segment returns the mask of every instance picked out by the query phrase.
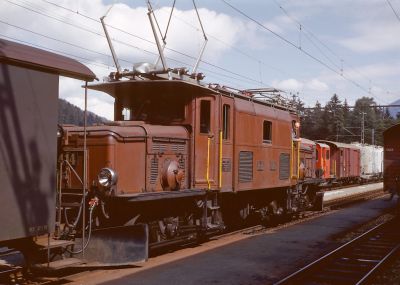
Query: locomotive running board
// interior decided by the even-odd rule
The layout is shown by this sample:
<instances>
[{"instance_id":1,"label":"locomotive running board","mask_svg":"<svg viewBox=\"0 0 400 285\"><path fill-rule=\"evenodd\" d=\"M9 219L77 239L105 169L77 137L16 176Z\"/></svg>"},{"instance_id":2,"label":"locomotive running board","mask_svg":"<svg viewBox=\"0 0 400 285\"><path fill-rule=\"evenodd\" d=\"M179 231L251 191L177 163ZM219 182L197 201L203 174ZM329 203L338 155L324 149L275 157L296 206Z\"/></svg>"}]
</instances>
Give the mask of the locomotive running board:
<instances>
[{"instance_id":1,"label":"locomotive running board","mask_svg":"<svg viewBox=\"0 0 400 285\"><path fill-rule=\"evenodd\" d=\"M91 266L95 265L102 266L115 266L132 265L135 263L147 261L148 257L148 225L134 225L132 226L126 226L116 227L94 230L91 234L90 242L85 250L83 259L87 262L87 266ZM76 239L78 245L81 241L81 239Z\"/></svg>"}]
</instances>

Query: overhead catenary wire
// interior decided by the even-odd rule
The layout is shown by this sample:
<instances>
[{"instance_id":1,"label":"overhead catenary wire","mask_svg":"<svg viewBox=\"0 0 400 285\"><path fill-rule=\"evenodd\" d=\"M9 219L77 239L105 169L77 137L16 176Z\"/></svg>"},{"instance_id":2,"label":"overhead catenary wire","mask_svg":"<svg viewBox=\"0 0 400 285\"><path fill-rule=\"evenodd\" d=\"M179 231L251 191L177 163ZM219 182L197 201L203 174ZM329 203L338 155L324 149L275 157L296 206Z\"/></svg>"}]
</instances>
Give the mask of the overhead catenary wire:
<instances>
[{"instance_id":1,"label":"overhead catenary wire","mask_svg":"<svg viewBox=\"0 0 400 285\"><path fill-rule=\"evenodd\" d=\"M207 65L213 68L220 70L233 76L228 76L220 73L223 77L230 78L237 80L233 75L241 78L239 80L243 80L260 86L267 85L263 81L262 76L259 81L254 79L254 78L241 74L232 71L212 63L203 60L202 62ZM79 12L50 1L46 0L41 0L44 2L55 6L61 9L63 9L80 16L89 19L92 21L100 22L98 20ZM283 71L268 65L264 62L234 47L233 48L235 51L256 61L259 66L260 62L264 65L269 68L274 69L282 73L288 74ZM155 43L149 40L126 31L114 26L108 25L111 28L119 31L139 39L148 43L154 45ZM129 46L151 55L156 55L156 54L145 49L140 48L119 40L114 39L117 43ZM191 60L195 60L195 57L191 56L179 51L170 48L166 48L173 52L183 56ZM222 44L230 45L215 37L214 38ZM91 29L85 28L83 29L89 32L93 32ZM104 37L105 36L97 32L94 33L100 36ZM11 2L13 1L6 0L8 3L15 4ZM66 22L60 19L54 19L63 22ZM36 12L34 9L30 8L31 11ZM359 83L353 81L355 85ZM43 12L44 16L49 16L44 13ZM199 68L202 70L207 70L203 68ZM341 76L346 79L348 79L345 76ZM24 9L23 5L16 4L23 7ZM364 91L367 92L367 91L364 87ZM360 84L359 87L363 88ZM176 59L174 62L178 62ZM77 28L82 28L78 26ZM187 65L191 64L185 63ZM351 81L351 79L347 80Z\"/></svg>"},{"instance_id":2,"label":"overhead catenary wire","mask_svg":"<svg viewBox=\"0 0 400 285\"><path fill-rule=\"evenodd\" d=\"M319 58L315 56L309 52L303 49L299 48L299 46L294 43L278 33L269 28L263 24L259 21L250 16L232 4L225 0L221 0L223 3L244 17L253 22L262 28L271 33L284 42L290 46L291 46L308 57L320 64L329 70L335 73L346 80L351 83L359 89L368 94L373 96L374 98L378 100L372 93L369 89L364 87L354 80L353 80L331 66Z\"/></svg>"},{"instance_id":3,"label":"overhead catenary wire","mask_svg":"<svg viewBox=\"0 0 400 285\"><path fill-rule=\"evenodd\" d=\"M208 33L207 32L207 36L212 38L222 44L230 48L236 52L253 60L259 65L260 64L268 68L276 71L287 76L291 76L288 73L278 68L271 66L267 64L263 61L241 50L236 47L225 42L221 40L217 37ZM52 5L56 7L78 15L83 17L89 20L94 21L100 23L99 20L69 8L53 2L46 0L41 0L48 4ZM107 26L118 31L134 37L141 40L154 45L155 43L150 40L144 38L109 24ZM209 62L202 60L202 62L213 67L232 74L233 75L244 77L242 75L234 72L230 70L225 69L215 65ZM259 81L253 79L249 77L246 77L246 80L253 83L264 87L269 85L264 82L261 77ZM191 24L179 17L173 14L173 17L181 21L187 25L200 32L200 29ZM166 47L166 49L176 53L194 60L195 58L179 51ZM232 77L220 74L221 76L238 80ZM208 72L207 69L200 67L200 70L204 70ZM154 6L160 9L160 6L156 5ZM303 82L305 86L305 80L299 80ZM170 18L172 14L169 14L169 20ZM216 74L214 71L210 73ZM169 21L167 27L167 29L169 25ZM237 85L237 83L234 84Z\"/></svg>"},{"instance_id":4,"label":"overhead catenary wire","mask_svg":"<svg viewBox=\"0 0 400 285\"><path fill-rule=\"evenodd\" d=\"M291 76L288 73L276 67L271 66L263 61L245 52L233 45L227 43L215 36L211 34L207 33L207 36L213 39L221 44L226 46L238 53L256 62L258 66L261 64L267 68L278 72L287 76ZM92 21L99 23L99 20L69 8L53 2L48 0L41 0L46 3L54 6L60 9L76 14L85 18ZM107 24L107 26L118 31L134 37L141 40L151 44L156 44L149 40L114 26ZM197 31L202 32L199 28L179 17L174 14L173 17L178 20ZM269 86L263 82L262 78L261 76L259 81L254 81L253 78L250 82L257 84L259 86ZM176 50L166 47L166 49L179 54L187 57L188 55ZM167 27L168 30L172 13L169 13L169 19ZM161 11L164 12L159 5L155 4L154 6ZM221 75L224 77L231 78L237 80L237 79L225 75ZM305 81L300 79L304 86L307 85ZM212 64L203 60L202 62L206 64ZM224 72L230 72L232 75L232 71L227 71L225 68ZM201 67L200 67L201 70L207 70ZM314 94L314 99L318 99ZM195 57L188 56L192 59ZM215 71L211 73L216 74ZM239 76L241 75L235 74L233 74ZM290 93L287 89L286 91ZM229 82L231 84L233 83Z\"/></svg>"},{"instance_id":5,"label":"overhead catenary wire","mask_svg":"<svg viewBox=\"0 0 400 285\"><path fill-rule=\"evenodd\" d=\"M288 76L289 74L281 69L278 68L270 65L252 55L248 54L250 53L245 52L237 47L222 40L216 36L207 32L206 35L214 40L240 54L254 61L258 64L260 64L260 63L264 66L270 69L280 72L280 73ZM178 16L174 15L173 16L173 17L188 26L201 33L201 29L192 24ZM155 5L154 5L156 8L161 9L161 6ZM41 0L44 1L48 1L46 0Z\"/></svg>"},{"instance_id":6,"label":"overhead catenary wire","mask_svg":"<svg viewBox=\"0 0 400 285\"><path fill-rule=\"evenodd\" d=\"M400 21L400 17L399 15L392 5L390 1L391 0L386 0L386 1L395 15L398 21Z\"/></svg>"},{"instance_id":7,"label":"overhead catenary wire","mask_svg":"<svg viewBox=\"0 0 400 285\"><path fill-rule=\"evenodd\" d=\"M287 73L277 68L269 66L264 62L257 58L248 54L233 46L228 44L214 36L207 33L207 36L211 37L216 40L235 50L243 55L253 59L258 63L261 62L265 66L285 74L287 75ZM99 20L81 13L79 13L69 8L47 0L41 0L44 2L78 15L90 20L100 23ZM153 45L156 45L153 41L134 34L112 25L107 24L107 26L118 31L139 39ZM197 59L193 56L191 56L177 50L173 49L167 46L165 49L194 60ZM236 75L240 75L233 72L215 65L209 62L202 60L202 62L206 64L217 68L222 70L226 72L232 73ZM200 29L178 17L173 15L174 18L178 19L197 30L200 31ZM155 7L160 8L156 4ZM255 81L252 79L253 83ZM259 82L261 81L256 81Z\"/></svg>"},{"instance_id":8,"label":"overhead catenary wire","mask_svg":"<svg viewBox=\"0 0 400 285\"><path fill-rule=\"evenodd\" d=\"M305 30L304 36L309 39L310 43L330 62L337 68L339 69L343 76L343 70L345 61L342 57L338 55L335 51L326 44L318 37L306 27L298 20L292 16L290 14L277 0L272 0L282 11L287 17L297 25L301 26L303 33ZM340 61L340 65L332 60L312 39L313 38L324 48ZM353 72L356 73L371 83L371 79L366 76L352 66L346 62L346 66ZM389 92L387 89L385 92ZM373 97L376 99L378 98Z\"/></svg>"},{"instance_id":9,"label":"overhead catenary wire","mask_svg":"<svg viewBox=\"0 0 400 285\"><path fill-rule=\"evenodd\" d=\"M41 15L57 21L74 27L90 33L101 37L105 37L104 35L98 32L85 28L79 26L74 24L55 17L34 9L14 2L9 0L4 0L11 4L28 10L34 13L37 13ZM265 86L266 84L250 77L232 71L209 62L203 60L202 62L207 65L222 71L238 77L243 79L254 84ZM137 49L148 54L157 56L157 53L151 52L147 50L133 45L120 40L114 39L115 42ZM193 60L197 59L193 56L191 56L176 50L170 48L166 48L171 51L188 58ZM111 26L110 27L125 33L132 36L137 37L137 36L131 33L124 31L121 29ZM100 21L95 19L88 16L84 16L89 19L100 23ZM155 43L146 39L138 37L154 45ZM182 61L174 60L172 61L183 63ZM186 66L190 64L184 63ZM205 70L204 67L200 69ZM84 15L79 13L78 15Z\"/></svg>"}]
</instances>

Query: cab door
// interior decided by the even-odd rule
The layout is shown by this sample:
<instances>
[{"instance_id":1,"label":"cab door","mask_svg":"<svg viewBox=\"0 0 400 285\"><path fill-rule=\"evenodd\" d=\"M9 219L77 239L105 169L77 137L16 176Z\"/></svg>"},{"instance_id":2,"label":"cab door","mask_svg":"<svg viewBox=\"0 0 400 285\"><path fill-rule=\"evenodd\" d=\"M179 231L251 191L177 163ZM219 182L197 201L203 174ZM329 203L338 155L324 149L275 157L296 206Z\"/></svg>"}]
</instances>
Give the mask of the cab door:
<instances>
[{"instance_id":1,"label":"cab door","mask_svg":"<svg viewBox=\"0 0 400 285\"><path fill-rule=\"evenodd\" d=\"M230 97L221 96L220 105L220 121L219 119L220 126L219 130L218 153L218 168L219 166L218 175L218 188L222 191L233 191L233 171L234 167L233 162L234 162L233 155L233 138L234 140L233 131L234 109L234 99Z\"/></svg>"},{"instance_id":2,"label":"cab door","mask_svg":"<svg viewBox=\"0 0 400 285\"><path fill-rule=\"evenodd\" d=\"M203 97L195 98L196 109L196 115L194 135L194 163L195 167L194 180L194 186L200 188L215 189L218 184L218 173L217 162L218 164L217 150L218 132L216 132L216 120L218 113L214 96L207 96Z\"/></svg>"}]
</instances>

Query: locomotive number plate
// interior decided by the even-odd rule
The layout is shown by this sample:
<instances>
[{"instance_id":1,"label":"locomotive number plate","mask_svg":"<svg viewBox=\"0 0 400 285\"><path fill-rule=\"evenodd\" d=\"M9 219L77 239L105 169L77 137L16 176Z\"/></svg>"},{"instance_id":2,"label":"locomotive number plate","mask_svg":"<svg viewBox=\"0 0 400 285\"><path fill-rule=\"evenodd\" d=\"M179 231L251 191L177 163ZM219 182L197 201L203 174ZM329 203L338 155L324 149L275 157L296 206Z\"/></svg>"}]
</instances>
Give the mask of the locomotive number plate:
<instances>
[{"instance_id":1,"label":"locomotive number plate","mask_svg":"<svg viewBox=\"0 0 400 285\"><path fill-rule=\"evenodd\" d=\"M222 172L231 172L231 159L229 158L223 158L222 161Z\"/></svg>"}]
</instances>

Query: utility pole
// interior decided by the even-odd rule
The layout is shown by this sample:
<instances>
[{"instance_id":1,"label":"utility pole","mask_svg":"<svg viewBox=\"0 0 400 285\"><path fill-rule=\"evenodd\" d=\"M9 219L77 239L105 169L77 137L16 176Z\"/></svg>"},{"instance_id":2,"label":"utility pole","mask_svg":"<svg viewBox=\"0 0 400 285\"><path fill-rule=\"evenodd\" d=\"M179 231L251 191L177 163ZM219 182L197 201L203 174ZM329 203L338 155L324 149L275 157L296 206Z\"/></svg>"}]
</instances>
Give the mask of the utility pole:
<instances>
[{"instance_id":1,"label":"utility pole","mask_svg":"<svg viewBox=\"0 0 400 285\"><path fill-rule=\"evenodd\" d=\"M361 144L364 145L365 129L365 121L364 123L365 115L367 113L363 112L360 114L362 114L361 129Z\"/></svg>"},{"instance_id":2,"label":"utility pole","mask_svg":"<svg viewBox=\"0 0 400 285\"><path fill-rule=\"evenodd\" d=\"M337 119L336 124L336 142L338 142L339 132L339 122Z\"/></svg>"},{"instance_id":3,"label":"utility pole","mask_svg":"<svg viewBox=\"0 0 400 285\"><path fill-rule=\"evenodd\" d=\"M374 137L375 133L375 129L371 129L371 144L374 145L375 145L375 138Z\"/></svg>"}]
</instances>

